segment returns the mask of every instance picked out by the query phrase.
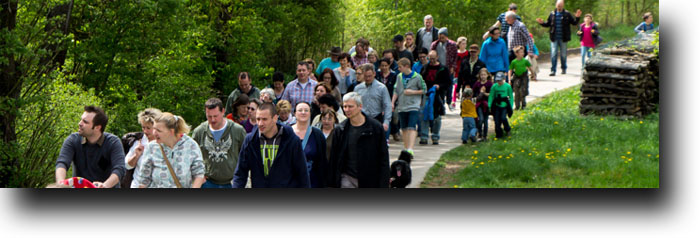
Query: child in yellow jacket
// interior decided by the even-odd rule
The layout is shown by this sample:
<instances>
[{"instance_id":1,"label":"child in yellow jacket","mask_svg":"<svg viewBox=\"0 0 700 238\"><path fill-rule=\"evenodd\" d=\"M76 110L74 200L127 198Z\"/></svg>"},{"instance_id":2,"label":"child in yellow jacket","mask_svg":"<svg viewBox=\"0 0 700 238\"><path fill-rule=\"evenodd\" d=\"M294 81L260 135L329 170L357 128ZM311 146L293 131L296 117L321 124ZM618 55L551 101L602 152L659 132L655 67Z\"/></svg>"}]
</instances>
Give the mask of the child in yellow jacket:
<instances>
[{"instance_id":1,"label":"child in yellow jacket","mask_svg":"<svg viewBox=\"0 0 700 238\"><path fill-rule=\"evenodd\" d=\"M478 116L477 114L475 105L472 99L473 92L471 88L465 88L462 93L461 110L461 116L463 120L462 144L467 144L467 140L471 140L473 144L476 141L476 134L477 132L475 120Z\"/></svg>"}]
</instances>

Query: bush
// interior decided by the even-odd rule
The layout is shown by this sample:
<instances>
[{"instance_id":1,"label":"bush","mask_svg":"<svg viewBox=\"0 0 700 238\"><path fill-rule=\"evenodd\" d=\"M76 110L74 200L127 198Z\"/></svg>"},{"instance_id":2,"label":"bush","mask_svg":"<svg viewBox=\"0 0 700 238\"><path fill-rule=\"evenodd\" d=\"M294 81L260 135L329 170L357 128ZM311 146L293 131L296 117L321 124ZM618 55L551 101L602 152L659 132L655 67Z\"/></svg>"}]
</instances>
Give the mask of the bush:
<instances>
[{"instance_id":1,"label":"bush","mask_svg":"<svg viewBox=\"0 0 700 238\"><path fill-rule=\"evenodd\" d=\"M22 146L18 147L16 159L19 165L15 174L15 180L10 182L9 187L43 187L54 181L55 164L63 142L66 137L77 130L78 123L83 112L83 107L87 105L101 105L100 99L96 97L93 90L83 91L81 86L67 81L65 76L54 71L55 79L40 92L41 97L30 99L20 112L17 123L17 143Z\"/></svg>"}]
</instances>

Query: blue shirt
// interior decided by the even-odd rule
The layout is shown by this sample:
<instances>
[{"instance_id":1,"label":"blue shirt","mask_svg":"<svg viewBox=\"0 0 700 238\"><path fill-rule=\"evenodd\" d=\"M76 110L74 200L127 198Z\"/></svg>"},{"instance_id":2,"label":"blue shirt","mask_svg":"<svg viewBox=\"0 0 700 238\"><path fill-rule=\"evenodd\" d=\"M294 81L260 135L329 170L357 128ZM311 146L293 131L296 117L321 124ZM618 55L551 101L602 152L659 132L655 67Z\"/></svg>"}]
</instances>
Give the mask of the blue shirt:
<instances>
[{"instance_id":1,"label":"blue shirt","mask_svg":"<svg viewBox=\"0 0 700 238\"><path fill-rule=\"evenodd\" d=\"M330 68L332 70L341 66L339 62L333 62L331 58L329 57L327 57L320 62L315 72L317 74L315 75L320 75L322 71L326 68Z\"/></svg>"},{"instance_id":2,"label":"blue shirt","mask_svg":"<svg viewBox=\"0 0 700 238\"><path fill-rule=\"evenodd\" d=\"M642 22L636 27L635 27L634 31L637 33L641 33L642 31L646 32L654 29L654 25L653 23L648 25L647 26L646 22Z\"/></svg>"},{"instance_id":3,"label":"blue shirt","mask_svg":"<svg viewBox=\"0 0 700 238\"><path fill-rule=\"evenodd\" d=\"M479 59L484 62L489 72L493 73L496 72L504 72L508 71L509 64L508 59L509 53L505 42L500 38L495 42L490 36L482 45L480 54Z\"/></svg>"},{"instance_id":4,"label":"blue shirt","mask_svg":"<svg viewBox=\"0 0 700 238\"><path fill-rule=\"evenodd\" d=\"M227 121L223 121L225 122L224 127L218 130L212 130L210 126L209 129L211 131L215 142L219 142L226 128L228 122Z\"/></svg>"}]
</instances>

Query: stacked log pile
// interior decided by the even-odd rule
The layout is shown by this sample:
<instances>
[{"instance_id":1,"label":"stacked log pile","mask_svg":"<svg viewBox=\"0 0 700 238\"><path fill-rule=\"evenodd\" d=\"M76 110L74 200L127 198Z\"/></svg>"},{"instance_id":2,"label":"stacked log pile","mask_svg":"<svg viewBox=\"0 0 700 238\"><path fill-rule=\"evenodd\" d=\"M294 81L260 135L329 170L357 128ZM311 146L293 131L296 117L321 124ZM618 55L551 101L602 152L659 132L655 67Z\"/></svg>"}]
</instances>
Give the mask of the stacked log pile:
<instances>
[{"instance_id":1,"label":"stacked log pile","mask_svg":"<svg viewBox=\"0 0 700 238\"><path fill-rule=\"evenodd\" d=\"M598 50L594 54L586 63L583 75L583 83L581 90L580 113L585 114L627 116L641 117L651 113L655 110L659 102L659 59L657 55L649 52L648 48L639 47L635 48L629 47L612 47Z\"/></svg>"}]
</instances>

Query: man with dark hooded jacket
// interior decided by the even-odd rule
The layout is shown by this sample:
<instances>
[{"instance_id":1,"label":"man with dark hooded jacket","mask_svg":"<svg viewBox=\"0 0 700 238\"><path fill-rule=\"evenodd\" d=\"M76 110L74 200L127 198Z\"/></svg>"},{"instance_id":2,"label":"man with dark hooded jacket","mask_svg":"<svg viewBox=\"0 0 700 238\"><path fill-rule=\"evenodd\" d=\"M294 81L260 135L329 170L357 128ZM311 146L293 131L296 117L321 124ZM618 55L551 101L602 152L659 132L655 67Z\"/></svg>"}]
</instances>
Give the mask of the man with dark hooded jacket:
<instances>
[{"instance_id":1,"label":"man with dark hooded jacket","mask_svg":"<svg viewBox=\"0 0 700 238\"><path fill-rule=\"evenodd\" d=\"M331 148L331 152L329 177L329 187L344 188L389 188L390 175L388 148L385 140L383 126L376 120L365 115L362 111L362 97L356 92L347 93L343 98L343 108L348 119L343 122L335 129L333 137L333 144Z\"/></svg>"},{"instance_id":2,"label":"man with dark hooded jacket","mask_svg":"<svg viewBox=\"0 0 700 238\"><path fill-rule=\"evenodd\" d=\"M239 156L239 160L234 174L233 183L233 188L245 188L250 171L252 188L310 188L310 183L305 156L302 150L301 141L295 134L292 128L278 123L276 109L272 103L262 103L256 113L257 126L245 137Z\"/></svg>"},{"instance_id":3,"label":"man with dark hooded jacket","mask_svg":"<svg viewBox=\"0 0 700 238\"><path fill-rule=\"evenodd\" d=\"M430 121L423 120L423 115L420 115L421 119L420 132L419 131L420 139L419 144L423 145L427 144L429 130L433 132L431 136L434 146L439 144L441 124L441 116L446 114L445 113L444 101L442 101L447 90L451 86L450 73L449 69L438 61L438 56L437 51L433 50L429 54L429 63L422 68L421 75L425 82L428 92L433 86L437 86L435 98L433 106L433 111L434 119ZM426 105L424 105L419 112L423 112Z\"/></svg>"}]
</instances>

